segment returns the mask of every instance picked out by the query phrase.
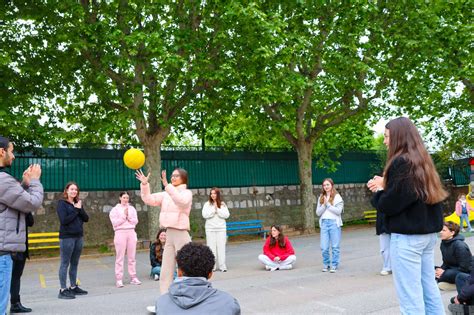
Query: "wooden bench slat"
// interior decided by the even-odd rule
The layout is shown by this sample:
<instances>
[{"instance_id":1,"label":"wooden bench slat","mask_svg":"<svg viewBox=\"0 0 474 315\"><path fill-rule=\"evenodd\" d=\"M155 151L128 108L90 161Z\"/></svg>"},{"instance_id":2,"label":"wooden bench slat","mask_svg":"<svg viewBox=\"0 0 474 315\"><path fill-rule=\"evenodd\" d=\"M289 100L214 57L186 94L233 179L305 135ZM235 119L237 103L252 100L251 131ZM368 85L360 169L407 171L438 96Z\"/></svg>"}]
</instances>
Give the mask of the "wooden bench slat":
<instances>
[{"instance_id":1,"label":"wooden bench slat","mask_svg":"<svg viewBox=\"0 0 474 315\"><path fill-rule=\"evenodd\" d=\"M29 249L32 250L51 249L55 249L60 247L58 243L60 242L59 236L59 232L41 232L39 233L29 233L28 236L28 244L33 246L29 246ZM55 243L58 245L52 244L47 244L50 243ZM34 246L36 244L40 244L41 245Z\"/></svg>"},{"instance_id":2,"label":"wooden bench slat","mask_svg":"<svg viewBox=\"0 0 474 315\"><path fill-rule=\"evenodd\" d=\"M43 239L29 239L28 242L30 244L47 243L55 242L59 242L59 238L47 238Z\"/></svg>"},{"instance_id":3,"label":"wooden bench slat","mask_svg":"<svg viewBox=\"0 0 474 315\"><path fill-rule=\"evenodd\" d=\"M29 233L28 236L30 238L40 237L44 237L59 236L59 232L46 232L42 233Z\"/></svg>"},{"instance_id":4,"label":"wooden bench slat","mask_svg":"<svg viewBox=\"0 0 474 315\"><path fill-rule=\"evenodd\" d=\"M50 246L44 246L30 247L27 249L32 250L47 249L55 249L61 247L58 245L52 245Z\"/></svg>"}]
</instances>

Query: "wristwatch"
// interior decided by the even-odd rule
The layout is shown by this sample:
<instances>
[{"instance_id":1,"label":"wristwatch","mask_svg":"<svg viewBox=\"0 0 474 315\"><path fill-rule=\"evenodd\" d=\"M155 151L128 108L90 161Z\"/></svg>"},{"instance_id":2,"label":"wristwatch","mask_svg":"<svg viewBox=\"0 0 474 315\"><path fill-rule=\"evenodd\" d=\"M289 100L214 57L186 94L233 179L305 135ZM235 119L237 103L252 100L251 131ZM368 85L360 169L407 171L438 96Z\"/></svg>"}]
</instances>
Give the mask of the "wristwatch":
<instances>
[{"instance_id":1,"label":"wristwatch","mask_svg":"<svg viewBox=\"0 0 474 315\"><path fill-rule=\"evenodd\" d=\"M381 187L377 188L376 192L383 191L383 188L379 188Z\"/></svg>"}]
</instances>

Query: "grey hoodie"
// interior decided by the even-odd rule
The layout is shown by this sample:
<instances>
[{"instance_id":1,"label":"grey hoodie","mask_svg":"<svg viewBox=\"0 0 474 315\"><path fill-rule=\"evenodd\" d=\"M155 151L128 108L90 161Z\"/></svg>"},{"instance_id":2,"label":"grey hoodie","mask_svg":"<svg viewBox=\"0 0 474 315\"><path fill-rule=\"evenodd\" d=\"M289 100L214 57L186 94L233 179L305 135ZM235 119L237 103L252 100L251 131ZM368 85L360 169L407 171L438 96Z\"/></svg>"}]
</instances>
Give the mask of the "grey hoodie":
<instances>
[{"instance_id":1,"label":"grey hoodie","mask_svg":"<svg viewBox=\"0 0 474 315\"><path fill-rule=\"evenodd\" d=\"M156 303L156 314L161 315L178 314L202 314L211 315L215 314L224 315L240 315L240 306L237 300L227 293L213 288L211 284L207 279L200 277L182 277L175 280L169 288L169 292L159 297Z\"/></svg>"}]
</instances>

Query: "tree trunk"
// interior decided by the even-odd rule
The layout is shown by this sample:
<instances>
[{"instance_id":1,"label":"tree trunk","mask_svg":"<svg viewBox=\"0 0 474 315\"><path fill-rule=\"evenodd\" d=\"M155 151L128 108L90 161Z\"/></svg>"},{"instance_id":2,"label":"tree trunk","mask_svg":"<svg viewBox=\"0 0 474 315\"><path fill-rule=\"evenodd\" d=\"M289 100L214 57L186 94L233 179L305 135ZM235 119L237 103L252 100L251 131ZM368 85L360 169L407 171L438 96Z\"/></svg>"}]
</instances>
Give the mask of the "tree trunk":
<instances>
[{"instance_id":1,"label":"tree trunk","mask_svg":"<svg viewBox=\"0 0 474 315\"><path fill-rule=\"evenodd\" d=\"M314 210L315 198L313 193L312 176L312 153L313 143L302 140L298 140L297 147L296 147L298 158L298 166L300 182L300 191L302 203L304 223L304 232L309 234L315 232Z\"/></svg>"},{"instance_id":2,"label":"tree trunk","mask_svg":"<svg viewBox=\"0 0 474 315\"><path fill-rule=\"evenodd\" d=\"M145 141L143 142L146 159L146 165L147 169L145 174L151 171L151 175L149 179L150 191L153 193L162 191L161 174L161 144L168 134L170 132L163 131L151 136L147 136ZM156 238L156 234L160 227L159 220L160 208L156 207L148 206L148 235L150 240L154 240ZM170 170L168 170L167 176L170 177Z\"/></svg>"}]
</instances>

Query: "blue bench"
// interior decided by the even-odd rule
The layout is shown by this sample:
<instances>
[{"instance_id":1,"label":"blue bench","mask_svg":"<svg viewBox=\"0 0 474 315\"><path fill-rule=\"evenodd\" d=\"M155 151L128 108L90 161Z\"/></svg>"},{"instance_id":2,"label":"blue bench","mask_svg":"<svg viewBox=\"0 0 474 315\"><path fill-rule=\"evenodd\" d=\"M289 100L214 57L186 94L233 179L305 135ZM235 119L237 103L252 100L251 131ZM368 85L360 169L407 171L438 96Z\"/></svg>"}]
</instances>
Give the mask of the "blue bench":
<instances>
[{"instance_id":1,"label":"blue bench","mask_svg":"<svg viewBox=\"0 0 474 315\"><path fill-rule=\"evenodd\" d=\"M241 235L250 234L262 234L265 239L267 234L268 230L264 230L264 228L262 224L262 220L251 220L247 221L226 222L227 228L227 236Z\"/></svg>"}]
</instances>

